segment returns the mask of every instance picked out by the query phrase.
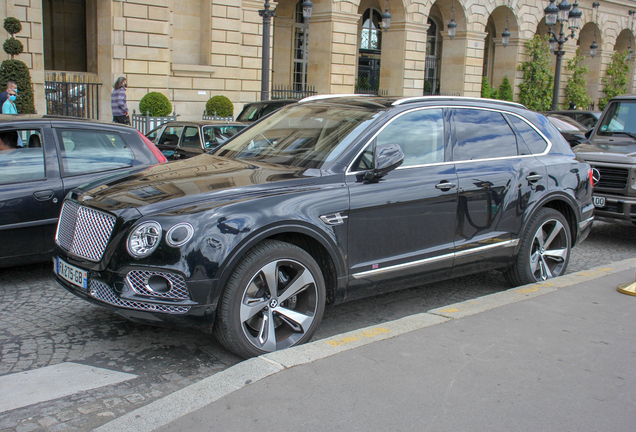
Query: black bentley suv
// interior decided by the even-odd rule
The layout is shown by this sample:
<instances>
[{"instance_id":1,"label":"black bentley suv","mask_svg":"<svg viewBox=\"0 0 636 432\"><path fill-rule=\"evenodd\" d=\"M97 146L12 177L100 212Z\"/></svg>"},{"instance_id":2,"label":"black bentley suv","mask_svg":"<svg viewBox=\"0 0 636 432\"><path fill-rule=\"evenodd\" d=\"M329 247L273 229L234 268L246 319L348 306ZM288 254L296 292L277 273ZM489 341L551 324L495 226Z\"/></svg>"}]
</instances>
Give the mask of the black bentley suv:
<instances>
[{"instance_id":1,"label":"black bentley suv","mask_svg":"<svg viewBox=\"0 0 636 432\"><path fill-rule=\"evenodd\" d=\"M575 157L566 141L544 116L515 103L463 97L419 97L398 99L354 96L316 96L281 109L208 154L164 164L74 190L65 198L57 230L54 272L56 280L69 291L93 303L109 308L132 320L158 324L182 324L210 331L230 350L245 358L307 342L321 321L325 305L492 269L501 270L511 285L518 286L563 275L573 247L587 236L593 221L591 167Z\"/></svg>"}]
</instances>

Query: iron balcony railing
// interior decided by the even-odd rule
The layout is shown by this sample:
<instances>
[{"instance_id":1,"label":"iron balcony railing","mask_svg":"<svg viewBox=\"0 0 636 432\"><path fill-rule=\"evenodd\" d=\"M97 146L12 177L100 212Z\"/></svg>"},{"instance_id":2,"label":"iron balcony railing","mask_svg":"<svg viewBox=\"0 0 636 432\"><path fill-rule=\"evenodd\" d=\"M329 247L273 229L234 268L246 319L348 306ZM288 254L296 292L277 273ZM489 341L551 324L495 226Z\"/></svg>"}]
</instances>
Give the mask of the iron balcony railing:
<instances>
[{"instance_id":1,"label":"iron balcony railing","mask_svg":"<svg viewBox=\"0 0 636 432\"><path fill-rule=\"evenodd\" d=\"M278 85L273 85L271 92L271 99L295 99L299 100L307 97L312 96L317 94L317 92L313 86L306 86L304 90L299 87L294 86L294 87Z\"/></svg>"},{"instance_id":2,"label":"iron balcony railing","mask_svg":"<svg viewBox=\"0 0 636 432\"><path fill-rule=\"evenodd\" d=\"M45 81L45 93L47 108L47 114L93 119L99 119L99 86L103 85L100 83L64 82L58 81Z\"/></svg>"}]
</instances>

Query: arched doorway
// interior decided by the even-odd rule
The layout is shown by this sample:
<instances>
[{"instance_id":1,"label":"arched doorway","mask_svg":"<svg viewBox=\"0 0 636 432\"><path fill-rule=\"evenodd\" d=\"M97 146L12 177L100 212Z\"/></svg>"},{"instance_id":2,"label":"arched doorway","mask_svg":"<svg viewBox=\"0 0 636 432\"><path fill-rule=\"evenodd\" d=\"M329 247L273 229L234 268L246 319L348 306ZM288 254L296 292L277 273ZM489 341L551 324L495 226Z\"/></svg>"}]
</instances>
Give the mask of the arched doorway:
<instances>
[{"instance_id":1,"label":"arched doorway","mask_svg":"<svg viewBox=\"0 0 636 432\"><path fill-rule=\"evenodd\" d=\"M382 44L381 14L378 9L371 7L365 10L362 16L362 24L359 35L359 42L358 77L356 83L356 92L372 93L378 91L380 83L381 52Z\"/></svg>"}]
</instances>

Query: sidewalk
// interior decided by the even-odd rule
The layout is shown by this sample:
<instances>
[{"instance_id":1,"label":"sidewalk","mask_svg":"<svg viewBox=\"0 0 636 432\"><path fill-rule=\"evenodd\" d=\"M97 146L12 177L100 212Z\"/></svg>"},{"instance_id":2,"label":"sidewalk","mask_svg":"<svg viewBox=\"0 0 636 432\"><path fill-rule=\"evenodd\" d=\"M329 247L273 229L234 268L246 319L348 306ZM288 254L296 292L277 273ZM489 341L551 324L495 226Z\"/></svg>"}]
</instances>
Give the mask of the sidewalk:
<instances>
[{"instance_id":1,"label":"sidewalk","mask_svg":"<svg viewBox=\"0 0 636 432\"><path fill-rule=\"evenodd\" d=\"M182 431L187 430L276 431L373 431L380 430L403 431L632 431L636 422L636 298L616 292L616 285L635 281L636 258L541 283L525 286L344 335L251 359L96 429L100 431Z\"/></svg>"}]
</instances>

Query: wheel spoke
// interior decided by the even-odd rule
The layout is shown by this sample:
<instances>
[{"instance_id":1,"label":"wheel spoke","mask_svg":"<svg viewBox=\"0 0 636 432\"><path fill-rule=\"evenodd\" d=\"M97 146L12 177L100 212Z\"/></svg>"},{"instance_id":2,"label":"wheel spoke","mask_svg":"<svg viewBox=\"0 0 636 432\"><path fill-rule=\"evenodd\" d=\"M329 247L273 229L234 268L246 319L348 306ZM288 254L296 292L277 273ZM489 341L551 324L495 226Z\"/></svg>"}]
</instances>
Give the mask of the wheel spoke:
<instances>
[{"instance_id":1,"label":"wheel spoke","mask_svg":"<svg viewBox=\"0 0 636 432\"><path fill-rule=\"evenodd\" d=\"M279 300L280 304L292 296L297 294L303 290L306 286L316 282L310 272L305 268L303 268L301 273L297 276L295 280L291 282L284 292L280 295Z\"/></svg>"},{"instance_id":2,"label":"wheel spoke","mask_svg":"<svg viewBox=\"0 0 636 432\"><path fill-rule=\"evenodd\" d=\"M544 245L543 231L542 227L538 229L535 235L535 241L539 242L538 243L538 247L542 248Z\"/></svg>"},{"instance_id":3,"label":"wheel spoke","mask_svg":"<svg viewBox=\"0 0 636 432\"><path fill-rule=\"evenodd\" d=\"M309 327L313 321L313 315L308 315L302 314L293 310L281 307L277 307L275 311L279 313L280 318L293 328L296 332L306 332Z\"/></svg>"},{"instance_id":4,"label":"wheel spoke","mask_svg":"<svg viewBox=\"0 0 636 432\"><path fill-rule=\"evenodd\" d=\"M555 250L546 250L543 255L547 258L557 261L563 261L566 257L568 252L567 249L557 249Z\"/></svg>"},{"instance_id":5,"label":"wheel spoke","mask_svg":"<svg viewBox=\"0 0 636 432\"><path fill-rule=\"evenodd\" d=\"M271 309L263 314L263 318L258 332L257 341L261 349L265 351L271 352L276 350L276 338L275 327Z\"/></svg>"},{"instance_id":6,"label":"wheel spoke","mask_svg":"<svg viewBox=\"0 0 636 432\"><path fill-rule=\"evenodd\" d=\"M277 298L278 294L277 292L278 282L277 274L278 264L277 262L272 262L267 264L261 269L261 273L263 274L269 293L273 298Z\"/></svg>"},{"instance_id":7,"label":"wheel spoke","mask_svg":"<svg viewBox=\"0 0 636 432\"><path fill-rule=\"evenodd\" d=\"M551 245L552 241L556 238L564 227L563 226L560 221L555 221L554 220L555 224L547 239L544 243L546 249L547 248ZM540 231L543 232L542 228Z\"/></svg>"},{"instance_id":8,"label":"wheel spoke","mask_svg":"<svg viewBox=\"0 0 636 432\"><path fill-rule=\"evenodd\" d=\"M263 298L253 299L245 299L240 308L240 319L242 323L248 320L258 313L262 311L264 307L268 305L268 300Z\"/></svg>"},{"instance_id":9,"label":"wheel spoke","mask_svg":"<svg viewBox=\"0 0 636 432\"><path fill-rule=\"evenodd\" d=\"M533 275L536 274L537 269L540 263L540 253L537 251L531 255L530 260L530 265L531 271Z\"/></svg>"},{"instance_id":10,"label":"wheel spoke","mask_svg":"<svg viewBox=\"0 0 636 432\"><path fill-rule=\"evenodd\" d=\"M545 260L543 256L541 258L541 280L545 280L549 279L553 277L549 267Z\"/></svg>"}]
</instances>

